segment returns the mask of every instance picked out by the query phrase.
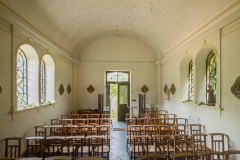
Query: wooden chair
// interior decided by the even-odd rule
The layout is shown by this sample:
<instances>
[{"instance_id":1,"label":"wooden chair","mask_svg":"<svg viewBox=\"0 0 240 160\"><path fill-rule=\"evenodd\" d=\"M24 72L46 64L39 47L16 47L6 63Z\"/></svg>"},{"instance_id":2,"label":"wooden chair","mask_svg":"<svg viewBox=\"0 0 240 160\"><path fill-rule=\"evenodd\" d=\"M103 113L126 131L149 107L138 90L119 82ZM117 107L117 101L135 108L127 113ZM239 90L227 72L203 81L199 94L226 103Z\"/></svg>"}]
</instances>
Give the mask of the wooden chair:
<instances>
[{"instance_id":1,"label":"wooden chair","mask_svg":"<svg viewBox=\"0 0 240 160\"><path fill-rule=\"evenodd\" d=\"M21 143L23 139L22 137L11 137L3 139L5 140L5 157L13 157L13 158L17 157L21 157ZM10 153L9 151L10 149Z\"/></svg>"},{"instance_id":2,"label":"wooden chair","mask_svg":"<svg viewBox=\"0 0 240 160\"><path fill-rule=\"evenodd\" d=\"M78 147L79 148L83 146L84 138L86 137L82 136L69 136L67 137L66 138L66 144L63 148L63 154L67 156L72 156L73 160L74 159L80 155L82 158L82 151L81 149L79 153L78 151Z\"/></svg>"},{"instance_id":3,"label":"wooden chair","mask_svg":"<svg viewBox=\"0 0 240 160\"><path fill-rule=\"evenodd\" d=\"M146 155L139 156L139 159L142 160L146 160L151 159L149 160L155 159L153 160L157 159L155 160L159 159L162 160L160 159L165 160L165 156L161 154L148 154Z\"/></svg>"},{"instance_id":4,"label":"wooden chair","mask_svg":"<svg viewBox=\"0 0 240 160\"><path fill-rule=\"evenodd\" d=\"M200 156L201 160L220 160L220 158L223 154L223 153L215 151L202 151L204 152L199 152L198 155ZM212 157L214 157L215 155L216 159Z\"/></svg>"},{"instance_id":5,"label":"wooden chair","mask_svg":"<svg viewBox=\"0 0 240 160\"><path fill-rule=\"evenodd\" d=\"M175 153L177 154L172 154L171 157L173 160L197 160L197 155L193 153Z\"/></svg>"},{"instance_id":6,"label":"wooden chair","mask_svg":"<svg viewBox=\"0 0 240 160\"><path fill-rule=\"evenodd\" d=\"M158 110L158 114L167 114L169 112L166 110Z\"/></svg>"},{"instance_id":7,"label":"wooden chair","mask_svg":"<svg viewBox=\"0 0 240 160\"><path fill-rule=\"evenodd\" d=\"M137 136L141 135L142 127L142 125L129 125L127 130L129 131L127 131L126 140L127 143L126 144L126 149L130 148L131 146L132 144L133 146L133 136ZM127 146L129 145L130 147Z\"/></svg>"},{"instance_id":8,"label":"wooden chair","mask_svg":"<svg viewBox=\"0 0 240 160\"><path fill-rule=\"evenodd\" d=\"M80 117L78 118L87 119L90 117L89 114L80 114Z\"/></svg>"},{"instance_id":9,"label":"wooden chair","mask_svg":"<svg viewBox=\"0 0 240 160\"><path fill-rule=\"evenodd\" d=\"M226 139L224 138L228 136L227 135L223 133L210 133L207 135L210 135L211 139L211 151L215 151L221 153L225 151L225 143L229 144L228 143L228 138ZM220 158L223 159L224 159L223 155L220 155Z\"/></svg>"},{"instance_id":10,"label":"wooden chair","mask_svg":"<svg viewBox=\"0 0 240 160\"><path fill-rule=\"evenodd\" d=\"M187 134L187 125L183 124L177 124L179 125L175 125L175 134Z\"/></svg>"},{"instance_id":11,"label":"wooden chair","mask_svg":"<svg viewBox=\"0 0 240 160\"><path fill-rule=\"evenodd\" d=\"M60 125L60 123L59 119L50 119L50 124L53 125Z\"/></svg>"},{"instance_id":12,"label":"wooden chair","mask_svg":"<svg viewBox=\"0 0 240 160\"><path fill-rule=\"evenodd\" d=\"M175 127L172 125L158 125L158 134L161 135L167 135L172 136L170 135L175 135Z\"/></svg>"},{"instance_id":13,"label":"wooden chair","mask_svg":"<svg viewBox=\"0 0 240 160\"><path fill-rule=\"evenodd\" d=\"M96 127L98 132L97 135L105 136L104 142L104 146L105 145L109 146L109 150L110 148L110 126L108 125L99 125L97 126Z\"/></svg>"},{"instance_id":14,"label":"wooden chair","mask_svg":"<svg viewBox=\"0 0 240 160\"><path fill-rule=\"evenodd\" d=\"M177 135L178 134L174 135L174 147L175 151L174 154L178 153L187 152L185 153L192 152L193 152L193 149L190 145L189 147L188 139L188 135L186 134L179 134Z\"/></svg>"},{"instance_id":15,"label":"wooden chair","mask_svg":"<svg viewBox=\"0 0 240 160\"><path fill-rule=\"evenodd\" d=\"M52 125L48 127L50 128L50 136L61 136L61 132L63 125Z\"/></svg>"},{"instance_id":16,"label":"wooden chair","mask_svg":"<svg viewBox=\"0 0 240 160\"><path fill-rule=\"evenodd\" d=\"M71 116L67 114L65 115L61 115L60 118L63 119L69 119Z\"/></svg>"},{"instance_id":17,"label":"wooden chair","mask_svg":"<svg viewBox=\"0 0 240 160\"><path fill-rule=\"evenodd\" d=\"M56 156L63 156L63 151L62 149L64 146L65 137L63 136L51 136L53 137L48 137L46 138L47 144L45 145L47 145L45 149L44 150L44 159L45 157Z\"/></svg>"},{"instance_id":18,"label":"wooden chair","mask_svg":"<svg viewBox=\"0 0 240 160\"><path fill-rule=\"evenodd\" d=\"M50 157L46 157L44 160L72 160L72 157L66 156L54 156Z\"/></svg>"},{"instance_id":19,"label":"wooden chair","mask_svg":"<svg viewBox=\"0 0 240 160\"><path fill-rule=\"evenodd\" d=\"M235 154L240 154L240 150L229 150L221 152L223 153L225 158L227 159L225 160L229 160L229 156Z\"/></svg>"},{"instance_id":20,"label":"wooden chair","mask_svg":"<svg viewBox=\"0 0 240 160\"><path fill-rule=\"evenodd\" d=\"M38 137L42 137L46 138L47 136L47 130L48 126L36 126L34 127L35 129L35 136ZM38 141L38 139L35 140Z\"/></svg>"},{"instance_id":21,"label":"wooden chair","mask_svg":"<svg viewBox=\"0 0 240 160\"><path fill-rule=\"evenodd\" d=\"M94 153L94 154L92 155L97 156L101 155L101 157L107 157L105 158L109 159L109 149L110 151L108 144L107 146L108 142L105 146L104 143L104 142L106 138L107 137L100 135L96 136L88 137L86 138L90 139L90 145L91 145L95 148ZM106 156L103 155L106 154Z\"/></svg>"},{"instance_id":22,"label":"wooden chair","mask_svg":"<svg viewBox=\"0 0 240 160\"><path fill-rule=\"evenodd\" d=\"M129 153L130 157L131 160L132 158L132 156L134 160L138 157L144 154L148 154L148 148L149 136L143 135L139 135L137 136L133 136L133 143L134 144L130 145Z\"/></svg>"},{"instance_id":23,"label":"wooden chair","mask_svg":"<svg viewBox=\"0 0 240 160\"><path fill-rule=\"evenodd\" d=\"M196 134L201 134L202 133L201 129L202 125L200 124L189 124L189 135Z\"/></svg>"},{"instance_id":24,"label":"wooden chair","mask_svg":"<svg viewBox=\"0 0 240 160\"><path fill-rule=\"evenodd\" d=\"M190 135L191 139L191 144L189 145L191 145L193 149L193 153L194 153L197 154L195 153L206 151L210 149L207 147L206 137L207 139L207 134L201 133L203 134L194 134Z\"/></svg>"},{"instance_id":25,"label":"wooden chair","mask_svg":"<svg viewBox=\"0 0 240 160\"><path fill-rule=\"evenodd\" d=\"M90 135L88 136L82 136L86 138L82 139L82 145L79 147L78 148L77 152L80 153L81 157L83 158L85 154L88 158L89 157L93 155L93 148L91 144L92 141L90 140L94 140L90 138L94 136Z\"/></svg>"},{"instance_id":26,"label":"wooden chair","mask_svg":"<svg viewBox=\"0 0 240 160\"><path fill-rule=\"evenodd\" d=\"M155 138L154 139L155 143L154 142L155 148L155 154L160 153L158 154L163 154L166 159L169 159L170 153L174 153L175 150L173 146L172 147L170 143L171 141L171 137L168 135L157 135L153 137Z\"/></svg>"},{"instance_id":27,"label":"wooden chair","mask_svg":"<svg viewBox=\"0 0 240 160\"><path fill-rule=\"evenodd\" d=\"M94 133L94 127L91 125L81 125L83 126L79 126L79 128L76 134L79 135L86 136L90 136L94 135L95 131Z\"/></svg>"},{"instance_id":28,"label":"wooden chair","mask_svg":"<svg viewBox=\"0 0 240 160\"><path fill-rule=\"evenodd\" d=\"M76 131L77 133L78 127L77 125L64 125L61 129L61 136L66 136L64 137L69 136L73 136L77 134Z\"/></svg>"},{"instance_id":29,"label":"wooden chair","mask_svg":"<svg viewBox=\"0 0 240 160\"><path fill-rule=\"evenodd\" d=\"M26 142L26 157L42 157L42 152L44 147L43 145L43 141L45 137L27 137L25 138Z\"/></svg>"},{"instance_id":30,"label":"wooden chair","mask_svg":"<svg viewBox=\"0 0 240 160\"><path fill-rule=\"evenodd\" d=\"M144 131L143 135L145 135L149 136L148 149L148 153L155 153L155 149L156 149L155 147L154 138L157 133L158 130L156 125L144 125L143 127L143 131Z\"/></svg>"},{"instance_id":31,"label":"wooden chair","mask_svg":"<svg viewBox=\"0 0 240 160\"><path fill-rule=\"evenodd\" d=\"M72 125L73 123L72 124L73 120L74 119L60 119L60 124L63 125Z\"/></svg>"},{"instance_id":32,"label":"wooden chair","mask_svg":"<svg viewBox=\"0 0 240 160\"><path fill-rule=\"evenodd\" d=\"M90 120L89 125L99 125L100 123L99 122L100 118L100 114L90 114L90 117L89 118L93 120Z\"/></svg>"}]
</instances>

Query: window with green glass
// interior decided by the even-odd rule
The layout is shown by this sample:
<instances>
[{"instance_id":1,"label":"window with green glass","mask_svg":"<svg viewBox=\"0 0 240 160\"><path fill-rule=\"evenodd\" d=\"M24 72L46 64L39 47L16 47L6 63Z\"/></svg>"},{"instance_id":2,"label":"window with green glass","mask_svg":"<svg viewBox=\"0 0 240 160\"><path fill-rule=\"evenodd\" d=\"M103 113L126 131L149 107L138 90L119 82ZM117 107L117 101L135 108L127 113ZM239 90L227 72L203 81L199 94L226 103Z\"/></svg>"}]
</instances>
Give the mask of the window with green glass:
<instances>
[{"instance_id":1,"label":"window with green glass","mask_svg":"<svg viewBox=\"0 0 240 160\"><path fill-rule=\"evenodd\" d=\"M206 90L208 89L208 85L211 85L213 90L215 90L214 95L215 93L215 97L216 97L217 91L216 92L217 76L217 68L216 55L214 51L212 50L208 55L206 63ZM207 100L207 97L206 98Z\"/></svg>"},{"instance_id":2,"label":"window with green glass","mask_svg":"<svg viewBox=\"0 0 240 160\"><path fill-rule=\"evenodd\" d=\"M194 74L193 69L193 64L192 59L189 64L189 70L188 85L188 100L193 100L193 86L194 88L193 78Z\"/></svg>"}]
</instances>

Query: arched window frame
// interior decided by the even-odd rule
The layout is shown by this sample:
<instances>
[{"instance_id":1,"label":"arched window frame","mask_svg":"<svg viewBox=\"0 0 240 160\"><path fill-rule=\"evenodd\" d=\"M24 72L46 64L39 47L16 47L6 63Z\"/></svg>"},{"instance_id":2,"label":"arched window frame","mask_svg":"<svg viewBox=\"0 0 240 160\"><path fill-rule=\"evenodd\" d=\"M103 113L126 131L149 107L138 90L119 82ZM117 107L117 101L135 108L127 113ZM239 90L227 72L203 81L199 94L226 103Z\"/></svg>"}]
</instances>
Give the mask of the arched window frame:
<instances>
[{"instance_id":1,"label":"arched window frame","mask_svg":"<svg viewBox=\"0 0 240 160\"><path fill-rule=\"evenodd\" d=\"M217 91L216 88L217 90L217 66L216 55L213 49L208 55L206 62L206 92L208 88L207 89L208 84L209 86L210 84L215 91L214 93L215 95L216 98ZM207 95L206 97L206 102L207 100Z\"/></svg>"},{"instance_id":2,"label":"arched window frame","mask_svg":"<svg viewBox=\"0 0 240 160\"><path fill-rule=\"evenodd\" d=\"M46 67L45 63L43 59L41 59L40 72L40 88L41 94L40 92L41 98L41 103L46 102Z\"/></svg>"},{"instance_id":3,"label":"arched window frame","mask_svg":"<svg viewBox=\"0 0 240 160\"><path fill-rule=\"evenodd\" d=\"M194 92L193 91L194 85L194 81L193 77L194 77L193 65L193 61L191 60L189 64L189 72L188 77L189 75L188 80L188 100L194 101L193 100Z\"/></svg>"},{"instance_id":4,"label":"arched window frame","mask_svg":"<svg viewBox=\"0 0 240 160\"><path fill-rule=\"evenodd\" d=\"M21 108L19 109L22 109L21 106L29 104L28 103L28 76L27 72L28 72L27 58L25 53L24 52L24 51L19 48L17 53L16 70L16 80L17 90L16 88L17 96L17 106Z\"/></svg>"}]
</instances>

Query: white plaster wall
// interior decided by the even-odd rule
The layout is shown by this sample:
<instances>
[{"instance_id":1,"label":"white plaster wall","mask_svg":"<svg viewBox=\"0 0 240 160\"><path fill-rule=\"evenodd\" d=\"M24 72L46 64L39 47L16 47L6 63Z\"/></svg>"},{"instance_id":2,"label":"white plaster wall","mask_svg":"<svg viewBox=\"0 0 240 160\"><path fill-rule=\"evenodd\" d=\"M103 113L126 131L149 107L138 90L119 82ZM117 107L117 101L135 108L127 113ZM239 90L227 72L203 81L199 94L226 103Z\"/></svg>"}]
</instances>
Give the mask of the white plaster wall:
<instances>
[{"instance_id":1,"label":"white plaster wall","mask_svg":"<svg viewBox=\"0 0 240 160\"><path fill-rule=\"evenodd\" d=\"M183 56L179 56L178 58L173 58L163 63L162 68L162 85L163 87L166 83L169 87L171 83L175 84L177 90L175 95L171 95L171 101L164 100L163 103L164 109L166 109L171 113L176 113L180 117L189 118L190 114L199 117L202 125L204 125L204 132L208 134L213 132L222 133L229 135L230 145L230 149L240 149L240 142L239 138L240 132L240 121L239 117L240 109L240 100L231 93L230 89L234 82L235 82L236 78L240 76L240 68L239 64L240 56L240 47L239 43L240 31L240 20L237 20L236 22L229 24L223 28L222 33L222 38L220 42L220 36L214 35L206 38L207 45L215 47L218 54L221 54L218 62L218 97L217 101L224 110L221 112L221 116L218 115L218 109L206 106L196 107L196 110L193 104L180 103L185 99L179 98L184 91L180 90L179 92L180 85L179 83L180 77L179 64L181 61ZM203 47L200 40L196 45L189 49L188 47L189 53L192 57L196 58L198 53ZM198 96L200 88L197 86L195 96ZM234 159L239 159L239 156L235 156ZM210 147L210 140L208 137L208 143ZM184 54L175 52L174 54ZM221 47L222 51L220 52L219 48ZM162 96L163 100L166 97ZM221 41L221 46L219 45Z\"/></svg>"},{"instance_id":2,"label":"white plaster wall","mask_svg":"<svg viewBox=\"0 0 240 160\"><path fill-rule=\"evenodd\" d=\"M83 47L80 52L78 57L80 62L78 73L78 108L97 108L97 94L104 94L105 86L105 72L110 70L123 71L130 71L131 77L131 99L138 99L138 93L141 93L141 87L146 84L149 89L146 95L147 103L157 103L157 66L154 61L157 61L157 56L153 49L143 42L138 39L129 36L119 35L108 35L94 40ZM95 87L95 91L92 93L87 93L87 87L91 84Z\"/></svg>"},{"instance_id":3,"label":"white plaster wall","mask_svg":"<svg viewBox=\"0 0 240 160\"><path fill-rule=\"evenodd\" d=\"M72 110L72 93L67 95L66 88L68 84L72 84L72 62L59 57L51 53L47 53L52 56L55 66L55 99L56 103L55 108L51 106L45 108L41 108L39 114L36 108L29 111L19 113L15 115L15 120L12 120L12 116L9 112L13 110L13 106L14 102L13 96L16 93L14 88L12 88L12 84L16 82L13 79L13 75L14 75L12 67L15 60L13 60L13 54L16 54L17 49L20 45L24 43L28 43L27 37L22 36L15 31L12 38L11 25L7 22L0 19L0 69L0 85L2 88L2 93L0 93L0 157L4 157L5 146L4 148L5 143L4 139L8 137L20 137L35 136L34 126L43 125L50 125L50 119L60 117L61 114L69 114ZM47 50L41 47L37 44L33 42L31 45L35 49L38 54L39 60L45 54ZM58 93L58 88L61 83L65 86L65 92L61 97ZM25 140L22 146L22 151L25 151Z\"/></svg>"}]
</instances>

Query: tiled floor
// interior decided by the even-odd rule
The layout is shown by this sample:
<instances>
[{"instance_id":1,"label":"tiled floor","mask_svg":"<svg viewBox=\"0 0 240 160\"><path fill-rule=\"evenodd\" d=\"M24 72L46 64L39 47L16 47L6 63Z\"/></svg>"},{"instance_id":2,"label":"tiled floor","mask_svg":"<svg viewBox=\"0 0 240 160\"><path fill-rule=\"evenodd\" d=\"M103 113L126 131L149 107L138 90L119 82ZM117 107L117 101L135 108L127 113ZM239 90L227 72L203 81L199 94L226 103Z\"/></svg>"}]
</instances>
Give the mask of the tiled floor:
<instances>
[{"instance_id":1,"label":"tiled floor","mask_svg":"<svg viewBox=\"0 0 240 160\"><path fill-rule=\"evenodd\" d=\"M109 160L130 160L129 155L126 149L126 126L125 122L113 121L113 126L110 133L111 137L111 142ZM112 129L115 128L125 128L125 131L113 131Z\"/></svg>"}]
</instances>

